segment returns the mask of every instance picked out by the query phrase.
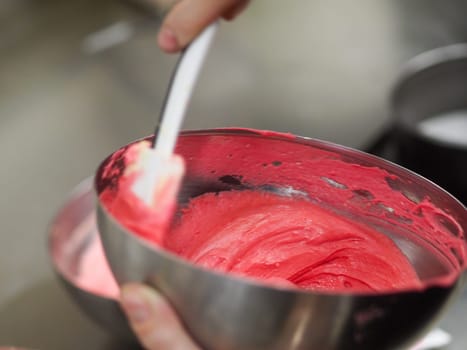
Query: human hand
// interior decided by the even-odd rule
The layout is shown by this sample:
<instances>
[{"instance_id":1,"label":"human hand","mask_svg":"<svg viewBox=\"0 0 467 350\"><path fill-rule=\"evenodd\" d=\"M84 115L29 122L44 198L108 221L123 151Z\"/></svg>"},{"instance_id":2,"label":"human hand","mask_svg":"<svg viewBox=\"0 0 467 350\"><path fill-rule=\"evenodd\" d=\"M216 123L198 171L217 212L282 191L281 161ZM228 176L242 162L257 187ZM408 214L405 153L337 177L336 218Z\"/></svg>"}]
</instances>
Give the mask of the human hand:
<instances>
[{"instance_id":1,"label":"human hand","mask_svg":"<svg viewBox=\"0 0 467 350\"><path fill-rule=\"evenodd\" d=\"M250 0L180 0L170 11L167 15L158 34L158 43L161 49L169 53L174 53L178 52L188 45L201 31L211 23L221 17L227 20L232 20L247 7Z\"/></svg>"},{"instance_id":2,"label":"human hand","mask_svg":"<svg viewBox=\"0 0 467 350\"><path fill-rule=\"evenodd\" d=\"M122 288L120 302L134 332L143 346L147 350L200 350L186 332L177 316L165 299L152 289L143 285L135 284L128 284Z\"/></svg>"}]
</instances>

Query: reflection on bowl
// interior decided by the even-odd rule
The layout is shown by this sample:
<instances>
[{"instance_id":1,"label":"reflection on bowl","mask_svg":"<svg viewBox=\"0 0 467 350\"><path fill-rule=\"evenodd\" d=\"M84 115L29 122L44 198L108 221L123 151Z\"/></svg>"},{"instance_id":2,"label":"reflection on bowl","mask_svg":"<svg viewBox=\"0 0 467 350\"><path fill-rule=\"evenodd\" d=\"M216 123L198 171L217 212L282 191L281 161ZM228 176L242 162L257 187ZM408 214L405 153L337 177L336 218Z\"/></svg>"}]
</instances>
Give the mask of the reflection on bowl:
<instances>
[{"instance_id":1,"label":"reflection on bowl","mask_svg":"<svg viewBox=\"0 0 467 350\"><path fill-rule=\"evenodd\" d=\"M118 288L106 261L102 248L96 225L94 196L92 190L92 179L87 179L76 188L51 223L49 234L49 252L54 269L56 273L71 297L86 315L110 332L111 334L124 340L134 341L135 339L117 302Z\"/></svg>"}]
</instances>

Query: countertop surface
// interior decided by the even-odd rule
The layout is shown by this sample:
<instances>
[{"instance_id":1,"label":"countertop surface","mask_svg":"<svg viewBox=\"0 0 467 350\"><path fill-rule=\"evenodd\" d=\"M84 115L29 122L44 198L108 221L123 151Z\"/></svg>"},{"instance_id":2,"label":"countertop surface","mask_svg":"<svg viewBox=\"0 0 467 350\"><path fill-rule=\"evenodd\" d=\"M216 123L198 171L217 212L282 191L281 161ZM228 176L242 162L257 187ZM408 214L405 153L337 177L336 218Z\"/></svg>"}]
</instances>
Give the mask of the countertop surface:
<instances>
[{"instance_id":1,"label":"countertop surface","mask_svg":"<svg viewBox=\"0 0 467 350\"><path fill-rule=\"evenodd\" d=\"M0 147L2 154L0 213L0 344L32 347L43 350L76 349L124 349L124 345L114 340L83 316L61 288L52 271L47 252L47 226L68 193L79 181L92 174L101 160L117 147L152 132L175 58L161 53L156 46L157 17L123 1L67 0L3 0L0 4ZM466 1L404 0L361 0L358 7L352 2L316 1L300 0L287 3L279 0L255 0L247 13L236 21L222 25L199 81L184 127L197 128L236 126L278 130L323 139L362 149L380 133L390 118L387 103L390 90L404 61L425 50L467 40ZM454 342L448 349L463 350L466 343L467 297L465 294L443 320L443 327L454 335Z\"/></svg>"}]
</instances>

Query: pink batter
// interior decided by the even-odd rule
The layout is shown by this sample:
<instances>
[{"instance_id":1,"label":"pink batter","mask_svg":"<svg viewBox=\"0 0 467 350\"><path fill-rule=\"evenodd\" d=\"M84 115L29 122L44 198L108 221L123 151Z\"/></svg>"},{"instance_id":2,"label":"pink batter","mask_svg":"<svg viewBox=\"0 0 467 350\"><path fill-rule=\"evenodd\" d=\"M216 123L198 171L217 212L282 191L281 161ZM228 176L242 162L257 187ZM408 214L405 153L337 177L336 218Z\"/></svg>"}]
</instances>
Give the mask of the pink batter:
<instances>
[{"instance_id":1,"label":"pink batter","mask_svg":"<svg viewBox=\"0 0 467 350\"><path fill-rule=\"evenodd\" d=\"M399 289L418 288L421 284L410 263L395 244L387 237L366 227L334 214L305 200L282 197L271 193L252 191L230 191L217 194L209 193L194 199L178 221L171 233L165 236L163 246L173 252L203 267L250 277L275 284L294 285L303 289L330 291L385 291Z\"/></svg>"},{"instance_id":2,"label":"pink batter","mask_svg":"<svg viewBox=\"0 0 467 350\"><path fill-rule=\"evenodd\" d=\"M137 167L133 167L142 143L131 146L125 153L126 164L131 169L118 178L118 186L107 186L100 196L102 202L121 224L151 242L203 267L259 280L278 286L293 286L310 290L333 291L390 291L421 288L422 284L407 258L389 238L368 227L336 214L304 199L285 197L262 191L228 191L217 194L209 193L193 199L176 220L173 227L169 228L173 212L175 199L162 195L160 199L162 206L148 207L132 191L134 182L140 175ZM116 169L109 167L106 171L110 172ZM178 187L176 180L171 186Z\"/></svg>"}]
</instances>

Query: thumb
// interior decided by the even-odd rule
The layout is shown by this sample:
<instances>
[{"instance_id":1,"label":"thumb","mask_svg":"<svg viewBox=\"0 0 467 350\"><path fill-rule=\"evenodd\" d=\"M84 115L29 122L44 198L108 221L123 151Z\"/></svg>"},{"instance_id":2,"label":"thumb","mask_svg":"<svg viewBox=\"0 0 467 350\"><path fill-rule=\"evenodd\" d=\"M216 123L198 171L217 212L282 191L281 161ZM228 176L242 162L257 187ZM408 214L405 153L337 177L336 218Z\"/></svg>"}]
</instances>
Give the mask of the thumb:
<instances>
[{"instance_id":1,"label":"thumb","mask_svg":"<svg viewBox=\"0 0 467 350\"><path fill-rule=\"evenodd\" d=\"M120 302L134 332L143 346L148 350L200 350L189 337L184 329L175 313L167 302L156 292L152 289L143 285L135 284L128 284L122 288Z\"/></svg>"},{"instance_id":2,"label":"thumb","mask_svg":"<svg viewBox=\"0 0 467 350\"><path fill-rule=\"evenodd\" d=\"M225 15L229 18L233 18L236 12L240 11L244 0L181 0L173 7L164 20L160 31L158 35L158 42L160 47L165 51L171 53L177 52L188 45L199 33L211 23L217 19Z\"/></svg>"}]
</instances>

